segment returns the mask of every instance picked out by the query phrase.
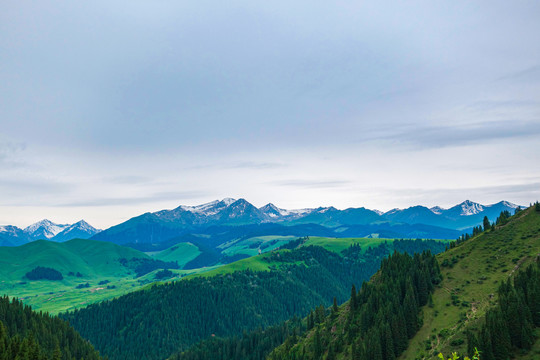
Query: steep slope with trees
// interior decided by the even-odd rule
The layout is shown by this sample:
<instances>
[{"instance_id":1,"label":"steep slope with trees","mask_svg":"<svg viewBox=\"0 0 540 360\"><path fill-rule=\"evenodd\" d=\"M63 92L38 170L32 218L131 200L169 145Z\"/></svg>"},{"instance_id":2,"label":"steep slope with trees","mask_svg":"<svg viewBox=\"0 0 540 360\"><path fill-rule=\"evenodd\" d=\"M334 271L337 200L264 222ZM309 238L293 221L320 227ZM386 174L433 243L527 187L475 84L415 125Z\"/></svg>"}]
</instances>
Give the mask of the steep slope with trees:
<instances>
[{"instance_id":1,"label":"steep slope with trees","mask_svg":"<svg viewBox=\"0 0 540 360\"><path fill-rule=\"evenodd\" d=\"M89 342L85 340L66 322L58 318L41 313L34 312L29 306L23 305L21 301L15 299L11 300L7 297L1 297L0 302L0 360L70 360L74 359L97 360L102 359Z\"/></svg>"},{"instance_id":2,"label":"steep slope with trees","mask_svg":"<svg viewBox=\"0 0 540 360\"><path fill-rule=\"evenodd\" d=\"M444 281L434 291L432 305L423 309L424 324L412 341L410 346L400 359L433 358L440 352L447 354L454 352L471 355L477 340L486 339L486 331L495 327L512 327L508 322L501 322L501 318L509 319L504 310L509 296L513 305L517 302L526 314L527 299L534 293L535 279L529 285L531 293L523 290L521 270L527 269L526 273L534 278L538 276L538 271L526 267L537 262L540 254L540 212L533 206L510 217L505 213L496 221L474 237L465 241L459 241L446 252L438 256ZM510 353L517 358L527 351L513 343L511 347ZM535 341L532 352L540 351L540 343ZM516 281L518 285L511 289L511 284ZM531 314L539 310L534 305ZM529 326L527 322L520 322L525 327ZM485 354L482 360L491 358ZM534 303L538 307L538 300Z\"/></svg>"},{"instance_id":3,"label":"steep slope with trees","mask_svg":"<svg viewBox=\"0 0 540 360\"><path fill-rule=\"evenodd\" d=\"M321 304L328 307L335 298L341 303L349 297L351 284L360 284L371 276L379 267L380 261L394 249L391 245L383 244L365 251L358 246L347 248L340 255L317 246L302 247L292 250L284 250L262 255L259 260L266 262L268 271L257 271L247 270L228 273L224 271L209 277L198 277L158 286L62 315L103 353L114 359L146 358L158 359L171 355L174 351L184 350L198 341L213 336L226 336L239 335L242 331L274 325L295 315L304 316L312 309ZM422 250L434 246L442 246L436 242L413 241L409 248ZM405 246L397 241L398 246Z\"/></svg>"},{"instance_id":4,"label":"steep slope with trees","mask_svg":"<svg viewBox=\"0 0 540 360\"><path fill-rule=\"evenodd\" d=\"M438 359L441 351L446 354L459 353L460 359L468 354L473 360L478 358L478 348L481 360L495 360L512 358L527 360L537 359L540 353L539 329L540 299L540 204L513 215L504 210L494 223L486 222L485 226L475 230L475 237L465 236L450 245L450 249L437 257L442 266L431 260L428 266L404 282L401 277L407 278L407 270L395 264L407 264L397 254L384 261L379 272L358 293L353 288L350 300L339 308L336 303L329 310L319 307L303 320L295 319L267 329L261 329L232 338L211 338L199 343L188 350L174 355L170 360L235 359L264 359L280 341L268 359ZM426 268L434 268L428 281Z\"/></svg>"}]
</instances>

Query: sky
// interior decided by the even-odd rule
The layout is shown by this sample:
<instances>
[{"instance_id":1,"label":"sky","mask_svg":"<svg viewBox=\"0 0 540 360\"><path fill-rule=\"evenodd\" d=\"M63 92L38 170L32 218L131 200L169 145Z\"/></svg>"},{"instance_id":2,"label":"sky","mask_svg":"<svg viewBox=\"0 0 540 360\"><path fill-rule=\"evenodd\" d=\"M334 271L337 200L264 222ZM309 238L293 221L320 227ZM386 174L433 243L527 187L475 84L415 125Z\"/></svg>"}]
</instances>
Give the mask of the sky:
<instances>
[{"instance_id":1,"label":"sky","mask_svg":"<svg viewBox=\"0 0 540 360\"><path fill-rule=\"evenodd\" d=\"M485 204L506 200L523 206L540 199L540 2L536 1L272 1L73 1L5 2L0 13L0 223L24 227L45 218L58 223L71 223L82 219L99 228L106 228L146 212L198 204L227 197L244 198L258 207L270 202L287 209L334 205L338 208L363 207L385 211L417 205L450 207L467 199Z\"/></svg>"}]
</instances>

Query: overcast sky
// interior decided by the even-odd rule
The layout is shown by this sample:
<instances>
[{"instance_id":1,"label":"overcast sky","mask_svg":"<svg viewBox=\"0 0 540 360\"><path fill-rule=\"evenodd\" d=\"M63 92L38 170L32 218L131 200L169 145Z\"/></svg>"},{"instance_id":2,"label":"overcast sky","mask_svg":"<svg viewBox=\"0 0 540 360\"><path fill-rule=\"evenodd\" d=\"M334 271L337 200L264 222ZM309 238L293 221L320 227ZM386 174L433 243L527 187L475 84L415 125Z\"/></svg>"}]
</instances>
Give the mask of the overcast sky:
<instances>
[{"instance_id":1,"label":"overcast sky","mask_svg":"<svg viewBox=\"0 0 540 360\"><path fill-rule=\"evenodd\" d=\"M284 209L333 205L338 208L361 207L383 210L419 205L449 207L467 199L487 204L505 200L526 205L540 198L540 2L536 1L246 1L107 1L4 1L0 18L0 223L24 227L45 217L57 223L70 223L83 218L96 227L105 228L145 212L197 204L226 197L244 198L258 206L271 202Z\"/></svg>"}]
</instances>

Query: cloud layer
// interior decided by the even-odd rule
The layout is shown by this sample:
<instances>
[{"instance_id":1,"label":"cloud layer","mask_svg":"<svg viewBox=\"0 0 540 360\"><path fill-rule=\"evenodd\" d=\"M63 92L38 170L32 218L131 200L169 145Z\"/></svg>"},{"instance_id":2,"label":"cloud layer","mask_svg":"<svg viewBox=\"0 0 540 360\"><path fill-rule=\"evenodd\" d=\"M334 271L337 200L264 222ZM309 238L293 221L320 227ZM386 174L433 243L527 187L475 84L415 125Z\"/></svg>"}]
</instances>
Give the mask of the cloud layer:
<instances>
[{"instance_id":1,"label":"cloud layer","mask_svg":"<svg viewBox=\"0 0 540 360\"><path fill-rule=\"evenodd\" d=\"M42 1L31 5L20 1L4 5L0 20L0 222L24 225L48 216L65 223L82 217L102 228L142 212L207 201L228 196L243 197L259 205L272 201L283 207L333 205L338 207L361 206L384 209L414 205L450 205L468 198L481 202L510 201L527 204L538 197L540 138L540 4L533 2L480 1L475 3L418 1L404 3L339 1L332 3L273 1L265 4L246 1L221 2L133 1L128 4L106 1L79 3Z\"/></svg>"}]
</instances>

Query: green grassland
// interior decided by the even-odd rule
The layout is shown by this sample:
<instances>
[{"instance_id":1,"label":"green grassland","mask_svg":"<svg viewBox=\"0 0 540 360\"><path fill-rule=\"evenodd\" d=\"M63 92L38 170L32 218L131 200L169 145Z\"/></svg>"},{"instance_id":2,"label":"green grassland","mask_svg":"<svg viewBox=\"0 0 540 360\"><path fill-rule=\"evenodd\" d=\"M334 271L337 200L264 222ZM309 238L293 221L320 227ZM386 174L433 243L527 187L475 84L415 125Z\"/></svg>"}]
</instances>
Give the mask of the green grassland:
<instances>
[{"instance_id":1,"label":"green grassland","mask_svg":"<svg viewBox=\"0 0 540 360\"><path fill-rule=\"evenodd\" d=\"M222 249L222 253L229 256L237 254L243 254L251 256L257 255L259 253L259 249L264 253L275 249L297 238L296 236L289 236L270 235L266 236L253 237L246 239L238 239L222 244L218 248Z\"/></svg>"},{"instance_id":2,"label":"green grassland","mask_svg":"<svg viewBox=\"0 0 540 360\"><path fill-rule=\"evenodd\" d=\"M142 286L153 281L157 270L143 276L136 278L133 270L121 263L120 259L151 259L148 255L133 249L105 242L77 239L62 243L57 243L43 240L37 241L18 247L0 247L0 295L6 294L10 296L19 298L37 310L47 311L53 314L63 311L82 307L92 303L110 299L138 289ZM54 268L62 273L64 279L55 281L47 280L39 280L31 281L25 278L25 274L38 266ZM173 270L174 275L178 278L188 273L181 270ZM89 287L77 288L77 286L87 285Z\"/></svg>"},{"instance_id":3,"label":"green grassland","mask_svg":"<svg viewBox=\"0 0 540 360\"><path fill-rule=\"evenodd\" d=\"M181 269L185 264L186 264L197 257L201 252L198 247L188 242L180 243L173 246L160 252L151 255L153 258L167 262L177 262Z\"/></svg>"},{"instance_id":4,"label":"green grassland","mask_svg":"<svg viewBox=\"0 0 540 360\"><path fill-rule=\"evenodd\" d=\"M309 237L309 239L305 242L303 246L320 246L330 251L339 253L354 244L359 244L364 253L368 248L376 247L385 242L390 243L395 239L375 238L338 238L316 237Z\"/></svg>"},{"instance_id":5,"label":"green grassland","mask_svg":"<svg viewBox=\"0 0 540 360\"><path fill-rule=\"evenodd\" d=\"M84 275L84 279L101 279L111 276L126 276L129 272L118 260L122 258L149 258L148 256L136 250L120 246L110 243L77 239L62 243L40 240L17 247L0 247L0 276L2 280L22 280L25 274L37 266L51 267L61 272L65 277L70 272L79 272Z\"/></svg>"},{"instance_id":6,"label":"green grassland","mask_svg":"<svg viewBox=\"0 0 540 360\"><path fill-rule=\"evenodd\" d=\"M165 261L176 261L180 268L200 254L200 250L192 243L180 243L160 252L149 255L133 249L106 242L76 239L63 243L44 241L37 241L18 247L0 247L0 295L4 294L20 298L35 309L55 313L82 307L89 304L109 299L144 288L149 284L154 283L157 270L136 279L133 270L123 265L118 259L155 259ZM262 236L232 242L224 246L224 254L231 255L241 253L249 255L255 255L260 247L264 253L225 265L218 265L188 270L172 270L173 277L161 281L174 281L195 276L203 276L207 277L249 269L253 271L267 271L280 267L283 263L268 259L276 249L297 238L290 236ZM385 242L391 243L393 239L349 238L334 238L310 237L302 246L321 246L328 250L339 253L353 244L359 244L363 251ZM43 280L29 281L24 275L37 266L51 267L61 272L65 279L58 281ZM88 284L88 287L82 288L76 286ZM80 277L68 273L81 273Z\"/></svg>"},{"instance_id":7,"label":"green grassland","mask_svg":"<svg viewBox=\"0 0 540 360\"><path fill-rule=\"evenodd\" d=\"M477 330L483 319L487 309L497 304L497 290L501 282L505 281L517 271L524 268L536 259L540 252L540 214L531 208L518 214L507 224L486 232L444 253L438 255L439 264L450 264L442 267L443 281L433 294L433 307L426 306L423 310L423 326L411 341L408 349L402 354L401 359L434 359L439 352L446 354L456 351L462 353L466 353L466 337L464 332L468 329ZM540 359L540 344L537 340L534 349L522 359Z\"/></svg>"},{"instance_id":8,"label":"green grassland","mask_svg":"<svg viewBox=\"0 0 540 360\"><path fill-rule=\"evenodd\" d=\"M268 261L272 255L271 251L262 254L243 259L229 264L199 269L191 276L204 276L206 277L231 273L248 269L252 271L268 271L278 267L283 264L278 261ZM317 237L310 237L300 246L320 246L332 252L340 253L354 244L360 245L363 254L369 248L376 247L384 243L390 244L396 239L370 238L339 238ZM278 252L290 251L286 249L276 249L273 252ZM274 240L278 237L272 235L266 241ZM439 240L445 242L449 242L449 240Z\"/></svg>"}]
</instances>

